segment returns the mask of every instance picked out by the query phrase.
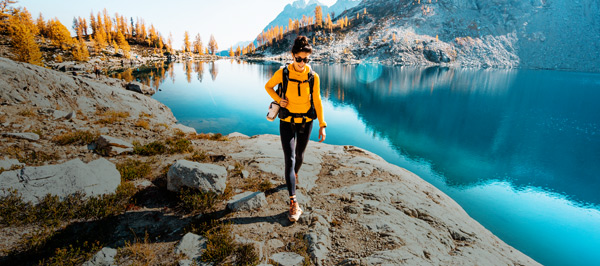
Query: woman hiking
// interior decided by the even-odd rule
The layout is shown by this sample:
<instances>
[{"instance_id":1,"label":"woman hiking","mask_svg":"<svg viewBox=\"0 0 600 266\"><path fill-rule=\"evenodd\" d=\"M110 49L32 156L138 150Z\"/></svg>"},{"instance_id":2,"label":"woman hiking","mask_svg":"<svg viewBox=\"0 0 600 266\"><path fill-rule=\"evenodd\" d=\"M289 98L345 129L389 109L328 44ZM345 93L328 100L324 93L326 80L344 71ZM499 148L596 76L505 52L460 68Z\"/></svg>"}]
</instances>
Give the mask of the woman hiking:
<instances>
[{"instance_id":1,"label":"woman hiking","mask_svg":"<svg viewBox=\"0 0 600 266\"><path fill-rule=\"evenodd\" d=\"M293 62L275 72L271 79L266 83L265 88L268 93L281 107L279 112L280 122L280 135L285 161L285 178L290 200L290 206L288 217L291 222L297 221L303 212L296 199L296 185L298 181L298 173L302 164L304 152L308 143L313 125L313 119L317 118L319 122L319 142L323 142L326 136L325 129L327 124L324 119L320 90L320 78L307 64L313 50L306 36L298 36L295 40L291 51ZM273 88L282 82L280 96Z\"/></svg>"}]
</instances>

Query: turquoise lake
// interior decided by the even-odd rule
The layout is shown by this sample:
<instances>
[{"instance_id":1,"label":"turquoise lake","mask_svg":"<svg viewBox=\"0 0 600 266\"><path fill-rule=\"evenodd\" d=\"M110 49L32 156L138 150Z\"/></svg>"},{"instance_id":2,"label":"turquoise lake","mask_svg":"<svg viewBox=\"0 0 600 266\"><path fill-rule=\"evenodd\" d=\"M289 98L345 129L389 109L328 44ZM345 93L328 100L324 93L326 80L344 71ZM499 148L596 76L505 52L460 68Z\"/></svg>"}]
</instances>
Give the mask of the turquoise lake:
<instances>
[{"instance_id":1,"label":"turquoise lake","mask_svg":"<svg viewBox=\"0 0 600 266\"><path fill-rule=\"evenodd\" d=\"M328 124L326 143L338 145L354 145L379 154L387 161L412 171L454 199L476 220L504 241L545 265L600 265L600 74L536 70L469 69L434 67L396 67L366 64L352 66L312 64L315 71L320 74L325 117ZM240 133L252 136L258 134L278 134L278 122L268 122L265 117L270 99L263 86L281 64L259 64L221 60L213 63L195 62L162 64L156 68L135 69L119 75L127 79L134 77L159 91L152 97L169 106L180 123L196 128L197 132ZM311 139L317 140L318 130L314 127Z\"/></svg>"}]
</instances>

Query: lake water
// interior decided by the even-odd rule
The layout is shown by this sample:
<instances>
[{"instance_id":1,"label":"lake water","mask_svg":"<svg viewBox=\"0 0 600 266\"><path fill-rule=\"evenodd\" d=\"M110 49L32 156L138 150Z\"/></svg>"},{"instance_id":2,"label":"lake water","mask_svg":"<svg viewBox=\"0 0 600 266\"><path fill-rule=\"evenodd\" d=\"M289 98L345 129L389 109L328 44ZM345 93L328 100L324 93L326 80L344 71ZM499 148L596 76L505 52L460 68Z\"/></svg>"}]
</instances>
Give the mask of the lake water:
<instances>
[{"instance_id":1,"label":"lake water","mask_svg":"<svg viewBox=\"0 0 600 266\"><path fill-rule=\"evenodd\" d=\"M312 64L320 76L325 118L328 123L326 144L354 145L377 153L389 162L408 169L434 185L456 201L475 219L507 243L545 265L600 265L600 74L531 70L497 70L403 67L387 67L374 64L353 66ZM278 122L270 122L265 119L269 97L263 86L280 64L250 64L236 61L222 60L212 63L195 62L162 64L153 69L130 70L119 75L128 80L135 77L159 90L153 97L170 107L178 121L202 132L257 134L278 134ZM318 133L315 127L311 139L316 141Z\"/></svg>"}]
</instances>

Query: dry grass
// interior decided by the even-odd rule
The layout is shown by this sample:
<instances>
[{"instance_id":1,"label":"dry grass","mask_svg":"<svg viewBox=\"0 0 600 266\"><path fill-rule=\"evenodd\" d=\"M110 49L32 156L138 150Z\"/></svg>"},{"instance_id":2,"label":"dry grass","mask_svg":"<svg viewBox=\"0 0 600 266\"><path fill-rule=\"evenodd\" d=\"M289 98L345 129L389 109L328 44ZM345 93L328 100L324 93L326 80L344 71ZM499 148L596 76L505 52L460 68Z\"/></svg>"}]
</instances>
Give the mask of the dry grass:
<instances>
[{"instance_id":1,"label":"dry grass","mask_svg":"<svg viewBox=\"0 0 600 266\"><path fill-rule=\"evenodd\" d=\"M22 148L18 146L11 146L6 148L3 152L4 155L9 155L9 157L16 158L20 162L26 164L30 166L36 166L41 165L48 161L57 160L58 157L55 153L49 154L42 151L38 151L27 149Z\"/></svg>"},{"instance_id":2,"label":"dry grass","mask_svg":"<svg viewBox=\"0 0 600 266\"><path fill-rule=\"evenodd\" d=\"M154 117L154 115L145 113L143 112L142 111L139 115L139 118L150 118Z\"/></svg>"},{"instance_id":3,"label":"dry grass","mask_svg":"<svg viewBox=\"0 0 600 266\"><path fill-rule=\"evenodd\" d=\"M124 119L128 118L130 114L127 112L120 112L109 110L104 112L98 111L97 110L96 115L102 117L95 123L102 124L114 124L118 122L122 122Z\"/></svg>"},{"instance_id":4,"label":"dry grass","mask_svg":"<svg viewBox=\"0 0 600 266\"><path fill-rule=\"evenodd\" d=\"M149 129L150 128L149 125L149 121L143 119L139 119L139 121L138 119L134 125L136 127L140 127L145 129Z\"/></svg>"},{"instance_id":5,"label":"dry grass","mask_svg":"<svg viewBox=\"0 0 600 266\"><path fill-rule=\"evenodd\" d=\"M31 116L35 116L35 111L34 113L33 109L28 108L24 110L18 112L17 115L31 117Z\"/></svg>"},{"instance_id":6,"label":"dry grass","mask_svg":"<svg viewBox=\"0 0 600 266\"><path fill-rule=\"evenodd\" d=\"M273 188L273 184L267 179L261 180L261 178L259 177L254 177L248 179L244 181L244 186L241 188L246 191L258 191L265 192Z\"/></svg>"},{"instance_id":7,"label":"dry grass","mask_svg":"<svg viewBox=\"0 0 600 266\"><path fill-rule=\"evenodd\" d=\"M103 247L97 242L89 244L86 240L83 244L74 246L72 244L67 247L57 248L54 253L54 255L46 260L46 259L39 262L39 265L58 266L73 266L82 264L89 259Z\"/></svg>"},{"instance_id":8,"label":"dry grass","mask_svg":"<svg viewBox=\"0 0 600 266\"><path fill-rule=\"evenodd\" d=\"M209 156L203 151L199 151L197 150L187 157L186 158L187 160L192 161L204 163L209 162L211 161L210 156Z\"/></svg>"},{"instance_id":9,"label":"dry grass","mask_svg":"<svg viewBox=\"0 0 600 266\"><path fill-rule=\"evenodd\" d=\"M143 242L136 236L133 243L126 241L124 247L118 249L117 255L115 258L119 265L141 265L148 266L157 265L159 261L159 258L152 244L149 240L149 236L147 232L146 232Z\"/></svg>"},{"instance_id":10,"label":"dry grass","mask_svg":"<svg viewBox=\"0 0 600 266\"><path fill-rule=\"evenodd\" d=\"M192 133L187 136L187 138L192 140L197 139L211 140L218 141L228 141L229 139L225 136L219 133L213 134L203 134L205 133L195 134Z\"/></svg>"},{"instance_id":11,"label":"dry grass","mask_svg":"<svg viewBox=\"0 0 600 266\"><path fill-rule=\"evenodd\" d=\"M60 145L86 145L91 143L98 139L100 133L88 131L77 131L75 132L69 132L53 137L52 141Z\"/></svg>"}]
</instances>

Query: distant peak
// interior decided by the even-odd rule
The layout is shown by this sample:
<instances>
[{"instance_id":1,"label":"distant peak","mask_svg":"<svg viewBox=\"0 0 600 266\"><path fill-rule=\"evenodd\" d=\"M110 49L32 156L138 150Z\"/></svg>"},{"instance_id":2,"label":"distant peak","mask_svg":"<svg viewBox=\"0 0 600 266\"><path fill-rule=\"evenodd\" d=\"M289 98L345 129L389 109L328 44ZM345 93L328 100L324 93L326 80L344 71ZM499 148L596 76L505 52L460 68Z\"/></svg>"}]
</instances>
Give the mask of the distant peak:
<instances>
[{"instance_id":1,"label":"distant peak","mask_svg":"<svg viewBox=\"0 0 600 266\"><path fill-rule=\"evenodd\" d=\"M306 4L306 0L297 0L290 5L295 8L300 8L298 9L306 7L307 3Z\"/></svg>"}]
</instances>

